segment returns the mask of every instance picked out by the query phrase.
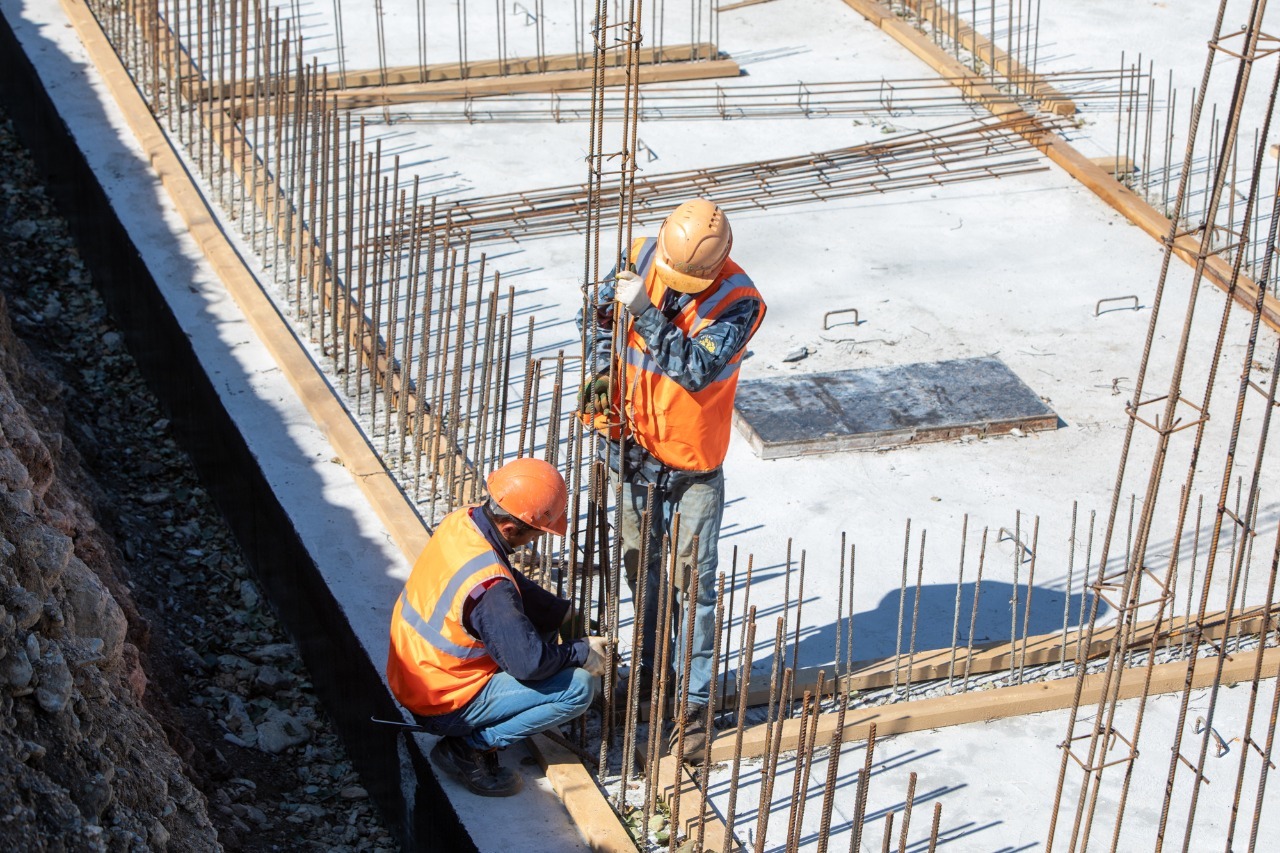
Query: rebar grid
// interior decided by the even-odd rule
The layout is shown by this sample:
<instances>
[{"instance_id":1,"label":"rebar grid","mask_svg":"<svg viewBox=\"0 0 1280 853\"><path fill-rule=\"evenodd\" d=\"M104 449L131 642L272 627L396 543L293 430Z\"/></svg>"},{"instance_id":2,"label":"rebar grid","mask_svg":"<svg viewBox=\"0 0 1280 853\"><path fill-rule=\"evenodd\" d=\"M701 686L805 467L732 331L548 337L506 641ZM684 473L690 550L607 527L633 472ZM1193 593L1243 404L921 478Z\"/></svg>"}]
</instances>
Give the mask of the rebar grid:
<instances>
[{"instance_id":1,"label":"rebar grid","mask_svg":"<svg viewBox=\"0 0 1280 853\"><path fill-rule=\"evenodd\" d=\"M541 455L571 471L572 531L525 561L526 569L573 600L616 645L622 624L618 520L609 525L608 476L596 459L595 440L561 405L573 356L541 356L534 346L535 317L522 314L483 254L471 255L483 233L461 210L422 199L402 185L397 157L384 157L380 141L326 100L325 69L306 63L301 39L260 3L156 3L94 8L116 39L153 106L206 175L212 192L260 252L297 324L339 373L386 461L409 484L427 521L484 494L477 474L513 455ZM1233 635L1272 633L1277 556L1272 557L1265 608L1245 607L1246 582L1261 490L1261 463L1277 379L1274 366L1268 387L1250 381L1247 356L1240 386L1235 424L1195 614L1178 622L1170 609L1179 554L1175 549L1165 581L1156 577L1145 556L1152 518L1148 500L1125 547L1126 574L1117 574L1107 560L1122 498L1123 459L1089 607L1083 583L1080 610L1097 614L1099 598L1120 596L1121 626L1109 634L1093 624L1068 632L1072 583L1068 569L1062 632L1028 637L1035 570L1010 610L1007 649L973 642L987 538L984 529L966 649L959 649L960 597L954 603L952 645L933 653L915 647L920 585L927 572L922 529L910 626L900 621L898 637L911 636L906 652L881 661L854 661L853 545L846 619L835 639L835 676L800 670L795 649L786 667L785 642L802 631L801 590L792 624L790 593L784 602L767 699L769 736L760 769L770 786L792 722L806 729L786 825L787 847L796 847L810 772L826 695L838 696L836 763L852 691L892 687L893 700L915 701L927 682L987 686L1062 675L1069 660L1084 679L1090 658L1107 651L1104 675L1135 666L1149 678L1157 653L1182 647L1189 686L1197 655L1217 651L1218 682L1226 649L1254 654L1253 688L1236 784L1237 806L1249 756L1262 756L1258 803L1249 816L1254 845L1276 723L1273 703L1265 736L1251 732L1268 643L1239 647ZM591 132L590 173L579 214L588 236L583 279L585 296L595 300L603 268L623 261L632 223L704 185L673 186L666 201L634 181L638 86L621 109L607 110L602 85ZM750 688L757 608L751 601L752 555L748 556L741 618L735 628L732 606L717 635L725 666L718 705L733 708L734 768L740 764L750 708L767 702ZM885 187L916 166L1001 152L1008 128L991 123L947 136L861 147ZM632 683L622 744L644 743L644 824L658 803L655 775L666 740L661 731L668 678L664 671L654 682L649 729L641 733L642 703ZM1134 395L1125 452L1135 424L1152 421L1162 440L1195 425L1197 454L1210 402L1191 405L1179 388L1157 402ZM1263 430L1243 506L1226 507L1243 408L1253 392L1266 401ZM599 742L579 751L596 759L602 781L622 777L621 808L628 774L617 757L611 670L605 684L606 709ZM271 105L255 117L236 121L236 97L221 104L191 100L191 86L248 82L253 64L253 96ZM625 66L634 70L641 7L632 3L627 24L609 24L603 0L596 19L603 49L629 52ZM662 588L637 594L659 595L669 622L679 593L677 529L663 547ZM1209 584L1220 550L1232 553L1226 609L1210 613ZM794 181L829 179L827 158L795 158ZM1162 588L1155 620L1138 620L1142 578ZM867 770L858 780L856 839L864 821L874 734L869 736ZM1025 548L1019 514L1014 518L1014 560L1040 551L1037 533ZM1224 154L1215 161L1215 174L1229 189L1236 162ZM513 366L523 382L517 425L509 398ZM604 145L604 133L621 116L620 153ZM1211 711L1195 768L1198 787L1212 730ZM1192 490L1190 473L1182 489L1178 542ZM960 537L958 591L963 581L968 517ZM1074 566L1076 510L1072 509L1067 566ZM1129 738L1109 727L1106 737L1136 747L1140 725ZM765 844L768 813L757 815L756 844ZM614 230L613 258L600 259L606 230ZM1162 418L1141 418L1142 407L1164 401ZM1091 520L1083 574L1092 574L1093 525ZM724 837L731 846L735 821L732 792ZM1177 425L1168 412L1188 408L1196 421ZM1246 352L1252 357L1258 329L1256 308ZM910 825L909 807L901 812L900 848ZM1232 544L1222 545L1222 520L1232 522ZM665 645L665 660L679 661L684 651ZM1099 780L1106 760L1083 765ZM1218 148L1235 150L1228 127ZM728 678L728 659L740 659L735 679ZM834 788L824 787L824 824ZM711 817L698 809L699 838ZM937 842L940 818L936 811L929 845ZM1248 229L1249 216L1228 229ZM578 358L587 372L585 341Z\"/></svg>"}]
</instances>

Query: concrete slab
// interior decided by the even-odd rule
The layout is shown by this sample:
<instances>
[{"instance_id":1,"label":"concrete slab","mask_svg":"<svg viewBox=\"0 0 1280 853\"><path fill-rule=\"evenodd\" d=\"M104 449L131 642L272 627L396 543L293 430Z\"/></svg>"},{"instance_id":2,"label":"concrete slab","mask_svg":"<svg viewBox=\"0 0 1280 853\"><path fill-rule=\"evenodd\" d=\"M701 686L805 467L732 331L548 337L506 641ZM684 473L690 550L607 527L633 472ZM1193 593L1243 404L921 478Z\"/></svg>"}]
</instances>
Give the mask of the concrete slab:
<instances>
[{"instance_id":1,"label":"concrete slab","mask_svg":"<svg viewBox=\"0 0 1280 853\"><path fill-rule=\"evenodd\" d=\"M830 664L837 618L856 626L855 658L890 654L901 641L903 524L930 531L928 561L921 552L920 644L927 649L951 641L955 595L979 608L973 575L980 529L990 530L981 612L973 623L978 641L997 640L1030 615L1015 595L1028 567L1011 531L1043 518L1032 633L1051 632L1095 565L1100 534L1087 521L1094 508L1101 528L1114 491L1122 508L1144 490L1154 436L1138 435L1129 476L1117 484L1116 467L1151 309L1095 314L1097 300L1134 293L1140 305L1151 306L1161 248L1056 169L1016 178L735 214L735 255L771 303L744 369L744 381L996 355L1050 401L1065 427L1020 438L985 438L811 458L761 459L736 437L725 465L729 490L720 563L727 567L734 549L757 556L752 601L773 616L792 588L782 554L809 549L803 627L790 651L804 668ZM352 508L362 500L308 420L286 399L291 395L242 324L210 306L224 301L193 254L180 262L156 261L195 346L220 365L230 407L242 405L263 468L278 485L373 666L385 657L387 612L408 568L369 514ZM910 735L913 754L940 755L931 785L967 794L953 831L954 849L1025 848L1043 838L1044 810L1066 721L1053 713L997 726ZM370 112L369 137L402 157L402 182L420 177L426 190L448 200L582 182L585 127L575 123L430 127L383 124ZM791 0L732 9L716 17L716 41L759 83L926 76L927 69L836 0ZM710 167L843 146L953 122L955 117L905 110L890 119L644 122L639 130L651 172ZM1171 49L1170 60L1199 67L1208 33L1205 9L1189 0L1128 8L1093 0L1069 11L1045 9L1043 66L1113 67L1111 45ZM535 315L534 354L576 353L582 237L569 234L489 247L489 260L517 290L522 320ZM1160 525L1146 558L1160 561L1208 529L1230 418L1217 417L1193 456L1184 432L1163 474ZM165 221L144 167L118 142L119 124L89 133L84 144L107 174L120 173L112 186L152 258L183 237L181 225ZM49 3L4 0L0 7L26 18L30 49L68 67L50 81L79 125L111 110L84 94L83 68ZM1267 368L1242 363L1243 312L1202 310L1185 333L1197 352L1208 351L1220 326L1228 330L1221 364L1189 363L1185 382L1206 385L1223 407L1240 375ZM508 849L516 831L523 849L565 849L574 839L528 833L542 818L494 819L493 805L454 799L484 849ZM374 67L379 52L369 10L346 5L348 67ZM309 57L336 59L328 2L303 2L289 9L306 21ZM1169 308L1154 330L1150 395L1173 371L1172 347L1182 333L1180 311ZM389 64L413 62L413 6L387 2ZM1175 531L1166 505L1182 484L1211 496L1200 530ZM1090 155L1113 153L1116 122L1087 111L1074 138ZM837 602L844 530L859 547L853 616ZM828 335L824 312L860 307L866 336ZM573 50L571 10L555 8L548 50ZM1155 702L1149 711L1152 747L1176 728L1176 708ZM1193 296L1185 269L1174 267L1163 299L1179 307ZM845 771L836 810L846 833L851 774ZM433 62L447 57L449 26L432 31ZM532 28L513 28L509 55L528 51ZM1273 531L1280 508L1268 498L1257 526ZM1141 806L1127 826L1145 832L1153 826L1150 807ZM1266 582L1258 569L1240 597L1256 602ZM1226 691L1221 700L1240 719L1240 691ZM786 361L786 353L803 344L812 354L800 364ZM673 5L666 17L673 32L688 23ZM1248 422L1240 446L1257 443L1258 422ZM1207 586L1220 599L1227 591L1221 571ZM538 426L535 453L545 449L545 421ZM757 653L757 671L767 673L770 655ZM1275 335L1263 332L1265 352L1275 351ZM814 842L807 816L805 847Z\"/></svg>"},{"instance_id":2,"label":"concrete slab","mask_svg":"<svg viewBox=\"0 0 1280 853\"><path fill-rule=\"evenodd\" d=\"M974 358L744 381L740 383L736 400L735 424L761 459L889 447L973 436L997 435L1019 429L1028 432L1055 428L1058 416L997 357Z\"/></svg>"}]
</instances>

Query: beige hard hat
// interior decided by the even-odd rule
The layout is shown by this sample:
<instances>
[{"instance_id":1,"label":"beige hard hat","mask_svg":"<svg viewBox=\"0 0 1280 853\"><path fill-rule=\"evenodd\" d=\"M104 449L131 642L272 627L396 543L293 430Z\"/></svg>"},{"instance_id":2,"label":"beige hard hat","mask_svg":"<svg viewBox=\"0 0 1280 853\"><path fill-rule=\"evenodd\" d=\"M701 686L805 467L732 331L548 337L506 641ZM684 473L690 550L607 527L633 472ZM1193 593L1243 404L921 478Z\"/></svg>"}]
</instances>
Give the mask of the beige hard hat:
<instances>
[{"instance_id":1,"label":"beige hard hat","mask_svg":"<svg viewBox=\"0 0 1280 853\"><path fill-rule=\"evenodd\" d=\"M726 214L710 200L697 198L682 203L665 220L658 234L654 266L661 281L668 287L684 293L698 294L713 284L729 254L732 243L732 233Z\"/></svg>"}]
</instances>

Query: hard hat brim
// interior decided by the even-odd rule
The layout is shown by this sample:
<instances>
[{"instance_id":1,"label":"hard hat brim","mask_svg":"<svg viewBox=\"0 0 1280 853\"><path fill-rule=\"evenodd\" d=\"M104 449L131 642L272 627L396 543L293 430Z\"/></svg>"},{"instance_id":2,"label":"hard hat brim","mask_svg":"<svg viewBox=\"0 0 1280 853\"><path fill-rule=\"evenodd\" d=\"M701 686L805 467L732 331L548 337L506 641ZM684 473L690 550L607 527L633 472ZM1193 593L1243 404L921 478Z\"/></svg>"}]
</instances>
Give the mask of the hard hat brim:
<instances>
[{"instance_id":1,"label":"hard hat brim","mask_svg":"<svg viewBox=\"0 0 1280 853\"><path fill-rule=\"evenodd\" d=\"M559 518L545 525L534 525L539 529L546 533L558 536L565 536L567 529L567 515L561 514Z\"/></svg>"},{"instance_id":2,"label":"hard hat brim","mask_svg":"<svg viewBox=\"0 0 1280 853\"><path fill-rule=\"evenodd\" d=\"M666 287L687 294L698 294L709 288L715 282L715 277L707 278L698 277L676 271L663 262L660 258L655 258L654 265L657 276Z\"/></svg>"}]
</instances>

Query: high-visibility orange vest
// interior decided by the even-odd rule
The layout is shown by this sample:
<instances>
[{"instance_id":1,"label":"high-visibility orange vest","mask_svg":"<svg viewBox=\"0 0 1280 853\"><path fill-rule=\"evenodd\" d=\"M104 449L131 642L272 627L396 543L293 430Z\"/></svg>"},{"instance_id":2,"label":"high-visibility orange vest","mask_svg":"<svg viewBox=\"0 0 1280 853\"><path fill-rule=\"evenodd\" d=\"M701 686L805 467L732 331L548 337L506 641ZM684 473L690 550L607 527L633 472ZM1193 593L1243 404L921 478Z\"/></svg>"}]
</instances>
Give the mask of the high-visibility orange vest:
<instances>
[{"instance_id":1,"label":"high-visibility orange vest","mask_svg":"<svg viewBox=\"0 0 1280 853\"><path fill-rule=\"evenodd\" d=\"M497 553L470 517L471 506L451 512L438 526L414 566L393 611L387 677L392 692L403 706L417 714L431 716L458 710L475 697L499 668L478 638L471 635L462 624L463 606L469 594L478 586L496 577L508 579L519 589L504 559Z\"/></svg>"},{"instance_id":2,"label":"high-visibility orange vest","mask_svg":"<svg viewBox=\"0 0 1280 853\"><path fill-rule=\"evenodd\" d=\"M746 350L746 342L716 378L700 391L690 392L666 375L648 352L644 340L631 326L628 330L625 354L625 377L620 390L627 432L632 439L666 465L680 470L703 471L719 468L728 452L739 367ZM713 285L693 297L671 322L689 338L694 338L739 300L750 298L759 302L760 309L747 336L748 342L758 328L767 310L762 296L744 272L732 259L727 259ZM657 242L643 237L632 242L630 257L653 305L660 307L667 290L655 272L653 259Z\"/></svg>"}]
</instances>

